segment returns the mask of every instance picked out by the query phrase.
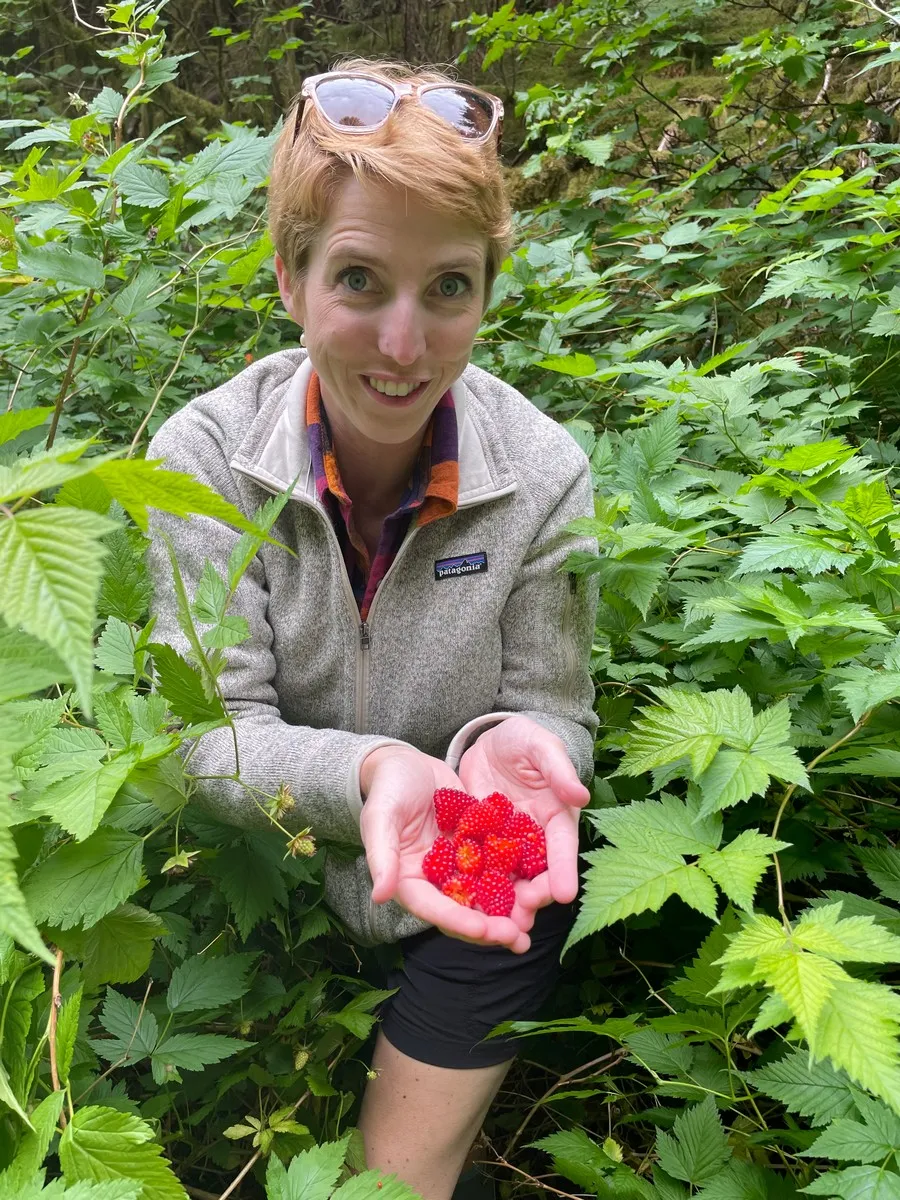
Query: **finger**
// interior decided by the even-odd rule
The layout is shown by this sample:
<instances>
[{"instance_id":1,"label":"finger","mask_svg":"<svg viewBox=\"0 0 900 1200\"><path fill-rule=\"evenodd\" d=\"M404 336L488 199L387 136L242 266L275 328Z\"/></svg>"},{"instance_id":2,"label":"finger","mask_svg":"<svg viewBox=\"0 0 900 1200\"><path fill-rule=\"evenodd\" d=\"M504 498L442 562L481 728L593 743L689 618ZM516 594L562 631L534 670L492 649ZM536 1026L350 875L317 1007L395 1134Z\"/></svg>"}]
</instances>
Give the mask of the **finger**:
<instances>
[{"instance_id":1,"label":"finger","mask_svg":"<svg viewBox=\"0 0 900 1200\"><path fill-rule=\"evenodd\" d=\"M400 869L399 850L400 833L397 827L397 812L379 803L378 796L370 794L366 802L362 828L368 866L373 882L372 898L377 903L383 903L394 897L397 890Z\"/></svg>"},{"instance_id":2,"label":"finger","mask_svg":"<svg viewBox=\"0 0 900 1200\"><path fill-rule=\"evenodd\" d=\"M522 929L511 917L486 917L486 939L493 943L507 947L515 953L522 953L530 947L530 938L527 931Z\"/></svg>"},{"instance_id":3,"label":"finger","mask_svg":"<svg viewBox=\"0 0 900 1200\"><path fill-rule=\"evenodd\" d=\"M397 899L409 912L455 936L475 941L482 942L485 938L488 917L481 913L457 903L444 895L430 883L423 879L405 878L400 881L397 891ZM509 941L516 935L510 930Z\"/></svg>"},{"instance_id":4,"label":"finger","mask_svg":"<svg viewBox=\"0 0 900 1200\"><path fill-rule=\"evenodd\" d=\"M553 816L548 823L545 830L548 863L547 874L549 890L553 900L559 903L568 903L575 899L578 891L578 837L577 822L572 819L573 815L570 811L562 811Z\"/></svg>"},{"instance_id":5,"label":"finger","mask_svg":"<svg viewBox=\"0 0 900 1200\"><path fill-rule=\"evenodd\" d=\"M580 780L562 742L554 736L536 738L536 752L537 764L553 792L561 802L579 808L584 806L590 801L590 792Z\"/></svg>"}]
</instances>

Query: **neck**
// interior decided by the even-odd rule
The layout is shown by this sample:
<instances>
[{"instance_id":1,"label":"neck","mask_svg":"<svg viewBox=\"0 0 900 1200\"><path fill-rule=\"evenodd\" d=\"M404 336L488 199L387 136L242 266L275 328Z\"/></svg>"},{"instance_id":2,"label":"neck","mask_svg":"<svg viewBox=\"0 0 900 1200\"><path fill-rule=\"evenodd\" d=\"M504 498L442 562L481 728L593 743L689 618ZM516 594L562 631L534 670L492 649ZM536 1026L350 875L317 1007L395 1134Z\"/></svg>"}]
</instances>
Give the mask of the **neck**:
<instances>
[{"instance_id":1,"label":"neck","mask_svg":"<svg viewBox=\"0 0 900 1200\"><path fill-rule=\"evenodd\" d=\"M398 507L420 451L427 423L410 440L395 444L385 444L366 438L356 430L343 424L340 419L334 420L326 408L335 453L342 483L355 508L377 516L386 517Z\"/></svg>"}]
</instances>

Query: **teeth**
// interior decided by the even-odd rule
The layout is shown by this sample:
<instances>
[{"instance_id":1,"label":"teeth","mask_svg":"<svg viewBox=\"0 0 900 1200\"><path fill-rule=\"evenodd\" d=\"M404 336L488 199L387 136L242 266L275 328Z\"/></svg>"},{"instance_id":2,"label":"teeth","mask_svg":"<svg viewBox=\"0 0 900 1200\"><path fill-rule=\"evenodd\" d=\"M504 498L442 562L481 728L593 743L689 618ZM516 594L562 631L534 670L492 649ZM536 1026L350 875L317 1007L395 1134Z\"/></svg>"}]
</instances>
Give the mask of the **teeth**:
<instances>
[{"instance_id":1,"label":"teeth","mask_svg":"<svg viewBox=\"0 0 900 1200\"><path fill-rule=\"evenodd\" d=\"M405 397L418 388L419 384L401 383L379 380L370 376L368 381L371 387L385 395L400 397Z\"/></svg>"}]
</instances>

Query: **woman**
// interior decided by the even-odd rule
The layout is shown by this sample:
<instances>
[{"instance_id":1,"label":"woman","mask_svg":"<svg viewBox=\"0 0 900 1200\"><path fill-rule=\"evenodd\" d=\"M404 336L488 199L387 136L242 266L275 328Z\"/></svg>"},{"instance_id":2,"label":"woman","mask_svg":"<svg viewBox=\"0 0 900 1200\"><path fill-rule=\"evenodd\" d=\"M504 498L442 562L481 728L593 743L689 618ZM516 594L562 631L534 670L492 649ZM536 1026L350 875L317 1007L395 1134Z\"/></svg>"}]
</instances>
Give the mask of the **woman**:
<instances>
[{"instance_id":1,"label":"woman","mask_svg":"<svg viewBox=\"0 0 900 1200\"><path fill-rule=\"evenodd\" d=\"M246 618L252 637L231 650L221 686L236 724L241 780L270 794L286 783L296 800L290 818L322 838L365 848L355 862L327 865L327 899L355 937L369 943L402 940L404 969L380 1030L361 1118L369 1165L394 1171L428 1200L450 1198L472 1141L515 1052L508 1040L481 1041L500 1020L532 1017L551 986L577 888L577 818L592 774L595 721L587 662L597 598L583 580L559 571L571 550L596 546L564 532L569 521L593 512L588 464L572 438L510 387L468 363L495 275L507 251L510 219L496 151L502 108L497 100L437 73L355 60L306 82L277 142L270 187L270 219L280 295L307 348L270 355L167 420L149 453L199 477L250 515L269 493L294 489L272 533L297 556L266 544L237 589L232 611ZM549 869L532 881L519 881L510 917L490 916L456 904L421 877L421 859L437 834L431 801L437 787L460 788L479 796L502 790L546 828ZM154 530L171 538L188 585L195 587L206 559L223 568L238 534L210 518L183 522L160 516ZM265 817L241 783L207 779L199 798L221 818L239 825L265 824ZM150 559L159 579L156 635L182 648L164 546L157 536ZM222 777L236 771L230 730L203 737L191 761L195 775Z\"/></svg>"}]
</instances>

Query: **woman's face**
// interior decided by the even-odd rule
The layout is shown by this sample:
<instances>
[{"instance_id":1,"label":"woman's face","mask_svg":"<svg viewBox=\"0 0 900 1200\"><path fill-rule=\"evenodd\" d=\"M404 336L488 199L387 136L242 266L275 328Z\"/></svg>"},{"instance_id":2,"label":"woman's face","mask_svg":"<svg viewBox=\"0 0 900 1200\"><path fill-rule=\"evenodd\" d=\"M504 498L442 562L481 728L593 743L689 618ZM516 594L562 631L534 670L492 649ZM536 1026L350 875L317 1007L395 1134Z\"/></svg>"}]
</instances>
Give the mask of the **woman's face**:
<instances>
[{"instance_id":1,"label":"woman's face","mask_svg":"<svg viewBox=\"0 0 900 1200\"><path fill-rule=\"evenodd\" d=\"M351 178L342 188L311 252L307 269L299 279L289 280L282 260L275 258L281 296L290 315L304 328L306 346L321 383L323 398L336 436L393 445L413 439L424 427L439 399L466 367L483 312L487 239L470 226L429 210L406 191L362 184Z\"/></svg>"}]
</instances>

